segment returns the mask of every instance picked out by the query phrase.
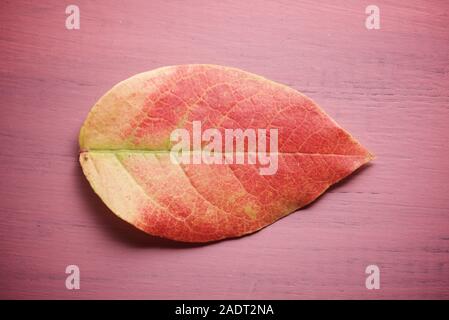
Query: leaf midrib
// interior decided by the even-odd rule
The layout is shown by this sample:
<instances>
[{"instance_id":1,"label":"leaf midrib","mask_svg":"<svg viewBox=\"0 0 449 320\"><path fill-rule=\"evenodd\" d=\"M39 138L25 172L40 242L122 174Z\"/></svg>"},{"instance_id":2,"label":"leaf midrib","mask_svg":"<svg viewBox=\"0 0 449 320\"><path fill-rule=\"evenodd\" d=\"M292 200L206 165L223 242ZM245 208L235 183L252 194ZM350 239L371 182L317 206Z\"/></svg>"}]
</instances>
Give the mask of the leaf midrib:
<instances>
[{"instance_id":1,"label":"leaf midrib","mask_svg":"<svg viewBox=\"0 0 449 320\"><path fill-rule=\"evenodd\" d=\"M157 150L135 149L87 149L85 150L81 150L80 153L84 153L88 152L93 153L138 153L159 154L163 154L170 153L172 150ZM323 153L317 153L295 152L277 152L269 153L266 154L275 154L286 155L290 154L295 155L323 156L329 156L352 157L363 157L370 158L370 155L366 156L354 154L345 154ZM211 154L236 154L245 153L243 154L252 153L258 153L256 152L251 152L246 151L242 152L216 152ZM205 150L190 150L184 152L193 153L200 153Z\"/></svg>"}]
</instances>

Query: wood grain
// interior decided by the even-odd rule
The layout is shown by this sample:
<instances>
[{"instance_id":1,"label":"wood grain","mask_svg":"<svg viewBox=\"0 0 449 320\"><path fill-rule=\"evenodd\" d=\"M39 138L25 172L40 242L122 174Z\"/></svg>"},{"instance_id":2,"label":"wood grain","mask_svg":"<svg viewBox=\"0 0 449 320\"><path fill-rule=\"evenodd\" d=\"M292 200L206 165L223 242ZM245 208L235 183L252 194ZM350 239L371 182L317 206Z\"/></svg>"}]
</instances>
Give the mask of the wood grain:
<instances>
[{"instance_id":1,"label":"wood grain","mask_svg":"<svg viewBox=\"0 0 449 320\"><path fill-rule=\"evenodd\" d=\"M0 93L2 100L0 111L0 298L236 298L367 298L449 298L449 147L447 143L449 136L449 4L445 1L375 1L381 11L381 30L368 30L364 27L366 2L346 1L341 5L327 1L75 1L81 11L81 30L65 29L65 3L58 1L2 1L0 8ZM101 95L114 84L134 74L161 66L184 63L213 63L237 67L289 85L310 96L346 129L378 156L374 162L332 189L311 205L248 237L206 245L186 245L154 238L137 231L111 214L89 187L78 164L78 131L90 108ZM81 289L70 291L65 288L65 267L71 264L79 265L81 272ZM381 272L381 289L372 291L365 288L365 267L371 264L379 265Z\"/></svg>"}]
</instances>

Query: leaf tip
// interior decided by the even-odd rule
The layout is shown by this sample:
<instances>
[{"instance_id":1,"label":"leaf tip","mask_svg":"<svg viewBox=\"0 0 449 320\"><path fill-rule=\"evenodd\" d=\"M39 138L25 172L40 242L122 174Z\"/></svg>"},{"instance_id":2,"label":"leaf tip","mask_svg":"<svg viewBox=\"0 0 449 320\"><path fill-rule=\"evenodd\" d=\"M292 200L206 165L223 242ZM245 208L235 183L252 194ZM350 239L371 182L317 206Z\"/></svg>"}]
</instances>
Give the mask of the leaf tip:
<instances>
[{"instance_id":1,"label":"leaf tip","mask_svg":"<svg viewBox=\"0 0 449 320\"><path fill-rule=\"evenodd\" d=\"M369 151L367 151L366 160L366 162L369 162L375 159L376 159L377 156L373 153Z\"/></svg>"}]
</instances>

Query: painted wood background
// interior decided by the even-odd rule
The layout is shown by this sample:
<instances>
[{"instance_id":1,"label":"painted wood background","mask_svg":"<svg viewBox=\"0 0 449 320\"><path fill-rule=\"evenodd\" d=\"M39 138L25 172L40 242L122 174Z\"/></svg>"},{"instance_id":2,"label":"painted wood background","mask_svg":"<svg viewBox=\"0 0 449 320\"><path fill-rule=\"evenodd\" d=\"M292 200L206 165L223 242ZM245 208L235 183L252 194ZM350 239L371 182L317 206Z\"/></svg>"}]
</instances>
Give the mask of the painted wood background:
<instances>
[{"instance_id":1,"label":"painted wood background","mask_svg":"<svg viewBox=\"0 0 449 320\"><path fill-rule=\"evenodd\" d=\"M0 212L0 298L266 298L449 298L449 26L449 3L445 1L292 1L2 1L0 5ZM78 131L90 108L101 95L114 84L134 74L161 66L186 63L213 63L238 67L289 85L312 97L333 117L378 156L374 162L333 188L313 204L250 236L208 245L184 245L151 237L134 229L111 214L93 192L83 176L78 161ZM78 265L81 272L81 290L68 291L65 286L65 267L72 264ZM380 290L366 290L365 285L365 267L371 264L379 265L381 275ZM370 4L380 6L381 30L365 29L365 7ZM68 4L77 4L81 12L81 30L67 30L65 9Z\"/></svg>"}]
</instances>

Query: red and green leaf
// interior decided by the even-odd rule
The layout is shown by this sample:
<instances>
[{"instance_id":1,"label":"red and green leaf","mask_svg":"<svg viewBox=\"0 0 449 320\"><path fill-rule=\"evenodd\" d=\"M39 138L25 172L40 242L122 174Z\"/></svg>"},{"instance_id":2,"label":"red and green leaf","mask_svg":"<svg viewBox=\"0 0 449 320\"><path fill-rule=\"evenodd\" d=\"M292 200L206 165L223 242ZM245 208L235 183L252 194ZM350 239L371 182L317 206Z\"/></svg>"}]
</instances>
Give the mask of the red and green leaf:
<instances>
[{"instance_id":1,"label":"red and green leaf","mask_svg":"<svg viewBox=\"0 0 449 320\"><path fill-rule=\"evenodd\" d=\"M313 101L292 88L234 68L210 65L182 65L161 68L134 76L116 85L94 105L80 132L80 160L84 173L95 191L116 215L147 233L171 239L190 242L204 242L239 236L254 232L313 201L329 187L372 159L372 155L347 132L338 125ZM224 129L277 129L279 138L278 171L272 175L260 175L256 164L176 164L171 161L169 152L174 143L170 141L170 133L179 127L191 131L193 121L202 121L203 130L210 128Z\"/></svg>"}]
</instances>

